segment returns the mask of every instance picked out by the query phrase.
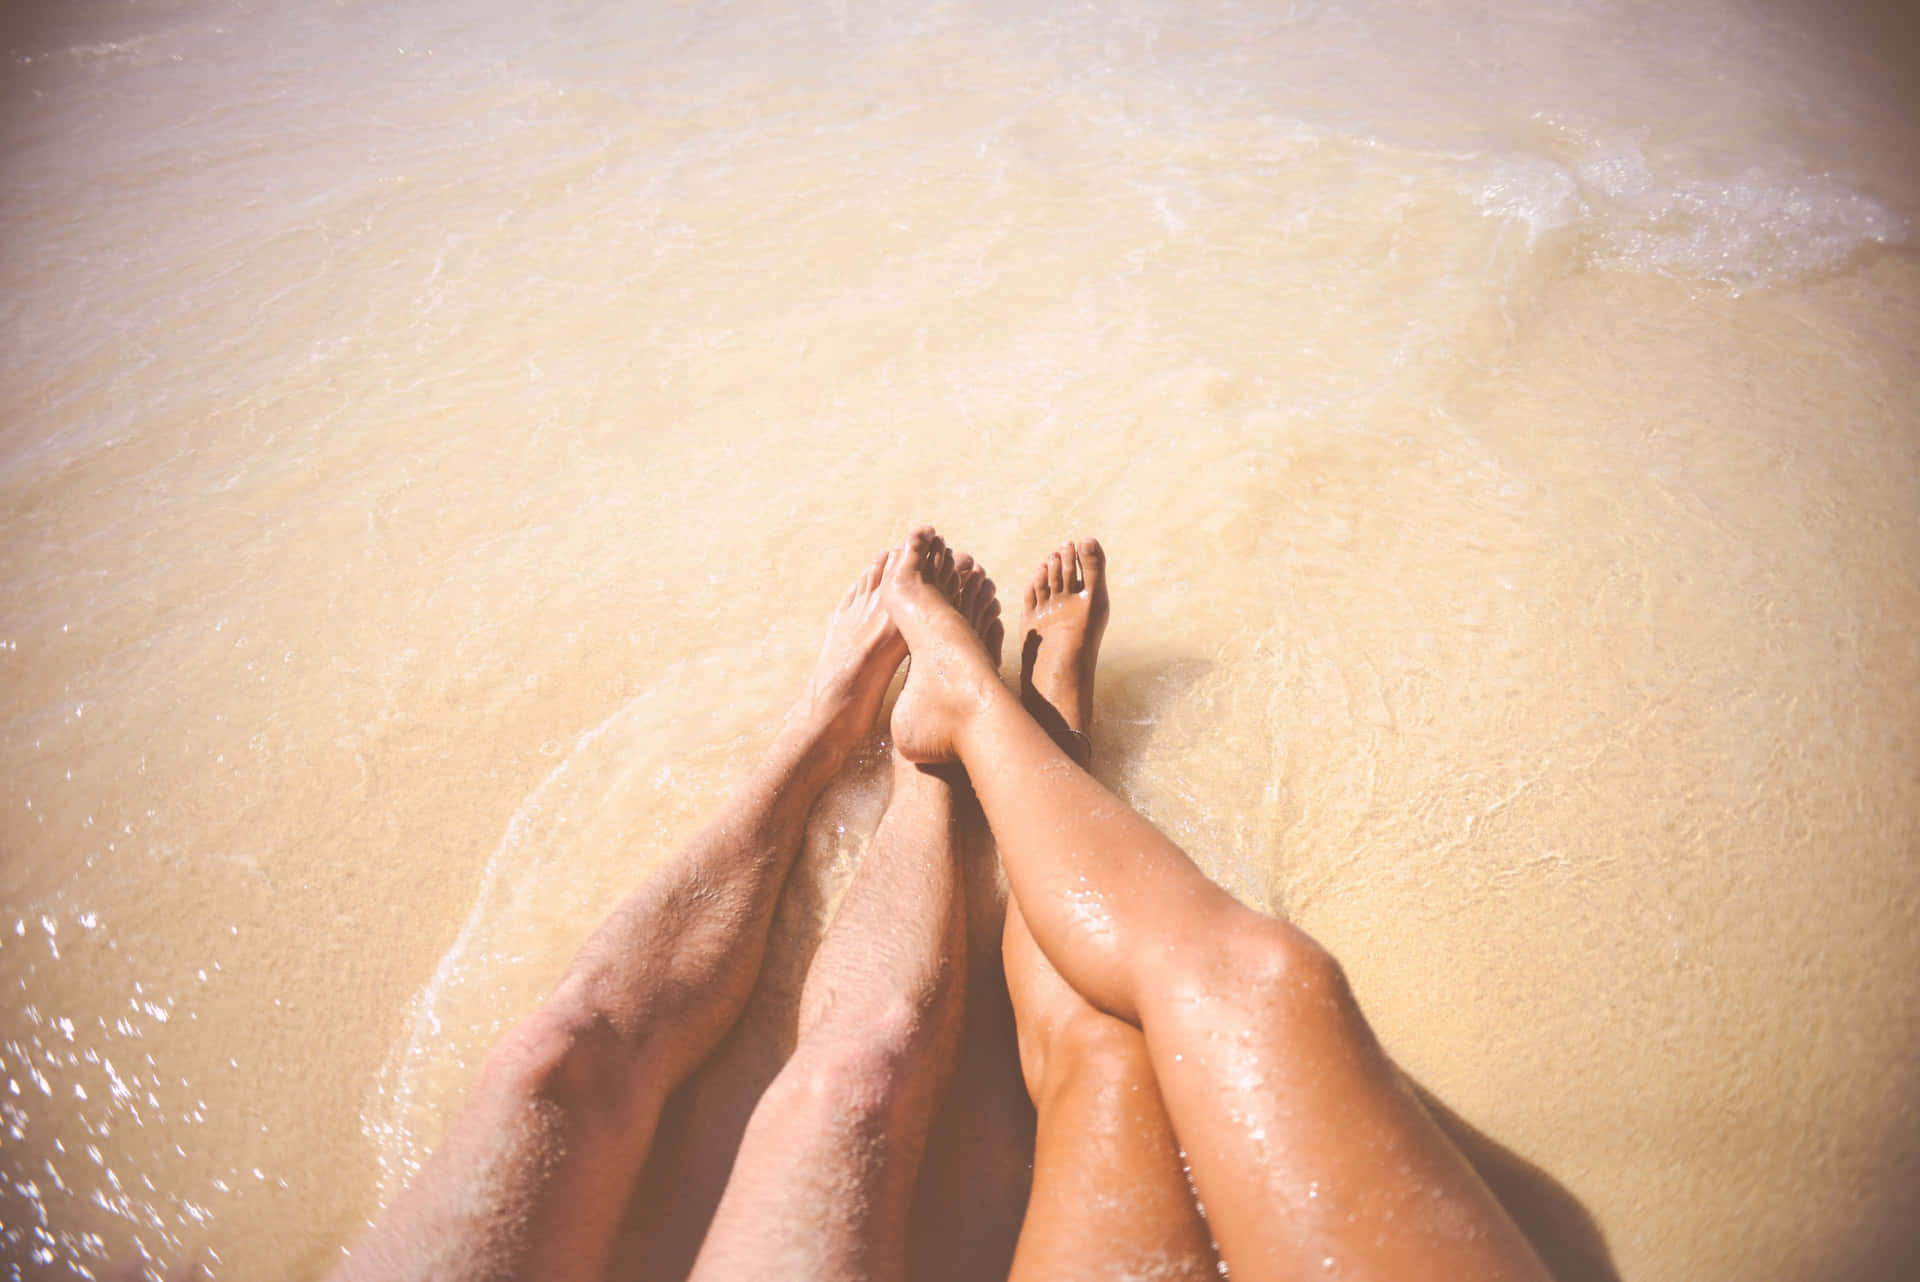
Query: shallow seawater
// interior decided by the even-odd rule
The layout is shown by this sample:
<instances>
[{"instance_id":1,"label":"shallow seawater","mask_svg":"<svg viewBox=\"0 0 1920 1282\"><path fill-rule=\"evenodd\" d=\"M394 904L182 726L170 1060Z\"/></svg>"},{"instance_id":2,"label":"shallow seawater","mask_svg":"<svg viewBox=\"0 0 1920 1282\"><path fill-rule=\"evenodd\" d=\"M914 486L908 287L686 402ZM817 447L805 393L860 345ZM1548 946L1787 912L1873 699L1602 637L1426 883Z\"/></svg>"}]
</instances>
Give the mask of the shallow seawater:
<instances>
[{"instance_id":1,"label":"shallow seawater","mask_svg":"<svg viewBox=\"0 0 1920 1282\"><path fill-rule=\"evenodd\" d=\"M1742 3L1220 3L606 6L88 1L8 10L0 114L0 1243L10 1277L103 1276L116 1259L204 1254L217 1278L319 1276L418 1162L493 1036L534 1001L605 908L694 826L772 733L843 587L876 550L926 520L981 557L1011 597L1041 552L1068 534L1099 534L1115 570L1099 721L1099 772L1249 903L1294 917L1342 957L1391 1054L1448 1109L1564 1188L1628 1278L1882 1277L1915 1255L1920 666L1919 210L1910 28L1896 18ZM817 812L771 977L780 989L861 853L885 784L867 760Z\"/></svg>"}]
</instances>

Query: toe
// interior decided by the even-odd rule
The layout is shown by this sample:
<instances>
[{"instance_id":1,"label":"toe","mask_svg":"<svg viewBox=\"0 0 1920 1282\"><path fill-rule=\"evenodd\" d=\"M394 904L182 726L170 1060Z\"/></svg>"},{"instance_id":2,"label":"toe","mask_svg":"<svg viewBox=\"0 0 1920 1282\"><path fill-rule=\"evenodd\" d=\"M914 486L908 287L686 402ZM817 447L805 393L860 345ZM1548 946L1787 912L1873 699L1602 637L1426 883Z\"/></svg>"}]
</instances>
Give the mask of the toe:
<instances>
[{"instance_id":1,"label":"toe","mask_svg":"<svg viewBox=\"0 0 1920 1282\"><path fill-rule=\"evenodd\" d=\"M964 617L973 623L981 599L984 576L969 556L964 554L957 559L955 568L958 581L956 607Z\"/></svg>"},{"instance_id":2,"label":"toe","mask_svg":"<svg viewBox=\"0 0 1920 1282\"><path fill-rule=\"evenodd\" d=\"M1065 565L1061 554L1057 551L1049 556L1048 567L1048 582L1051 593L1059 594L1065 591Z\"/></svg>"},{"instance_id":3,"label":"toe","mask_svg":"<svg viewBox=\"0 0 1920 1282\"><path fill-rule=\"evenodd\" d=\"M1076 545L1077 557L1089 587L1096 587L1104 577L1105 563L1105 552L1097 539L1087 538L1078 541Z\"/></svg>"},{"instance_id":4,"label":"toe","mask_svg":"<svg viewBox=\"0 0 1920 1282\"><path fill-rule=\"evenodd\" d=\"M983 631L991 620L998 617L999 607L991 580L983 575L969 615L971 621L977 632Z\"/></svg>"},{"instance_id":5,"label":"toe","mask_svg":"<svg viewBox=\"0 0 1920 1282\"><path fill-rule=\"evenodd\" d=\"M866 569L849 594L849 600L861 594L871 595L876 591L883 580L890 557L890 553L882 551Z\"/></svg>"},{"instance_id":6,"label":"toe","mask_svg":"<svg viewBox=\"0 0 1920 1282\"><path fill-rule=\"evenodd\" d=\"M910 533L902 549L906 559L905 570L919 577L934 583L941 544L938 536L931 527L923 526L915 529Z\"/></svg>"}]
</instances>

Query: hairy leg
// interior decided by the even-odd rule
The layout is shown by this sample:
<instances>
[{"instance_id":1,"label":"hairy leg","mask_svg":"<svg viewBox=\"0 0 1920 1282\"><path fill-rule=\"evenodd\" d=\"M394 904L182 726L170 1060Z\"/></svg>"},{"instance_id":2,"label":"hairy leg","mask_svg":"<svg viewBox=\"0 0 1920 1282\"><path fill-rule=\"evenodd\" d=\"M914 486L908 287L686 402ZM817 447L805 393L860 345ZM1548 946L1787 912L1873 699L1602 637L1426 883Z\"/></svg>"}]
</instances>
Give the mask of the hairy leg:
<instances>
[{"instance_id":1,"label":"hairy leg","mask_svg":"<svg viewBox=\"0 0 1920 1282\"><path fill-rule=\"evenodd\" d=\"M1205 1223L1195 1203L1140 1030L1093 1007L1060 978L1032 938L1016 901L1009 904L1002 951L1019 1033L1022 1067L1038 1116L1032 1193L1016 1252L1010 1282L1053 1279L1133 1277L1200 1282L1218 1277L1217 1262ZM1063 545L1043 561L1027 590L1022 627L1021 702L1082 765L1091 747L1094 672L1108 611L1104 552L1093 539Z\"/></svg>"},{"instance_id":2,"label":"hairy leg","mask_svg":"<svg viewBox=\"0 0 1920 1282\"><path fill-rule=\"evenodd\" d=\"M966 959L964 897L956 857L955 823L962 785L950 771L938 775L896 756L891 795L873 841L813 959L801 995L799 1036L794 1054L757 1105L693 1274L696 1280L899 1279L905 1276L908 1216L927 1133L943 1092L964 1017ZM981 662L997 662L1002 630L990 580L965 557L956 564L948 553L931 570L931 579L953 603Z\"/></svg>"},{"instance_id":3,"label":"hairy leg","mask_svg":"<svg viewBox=\"0 0 1920 1282\"><path fill-rule=\"evenodd\" d=\"M611 914L586 943L555 990L491 1052L465 1105L420 1173L334 1274L335 1279L603 1279L627 1193L644 1163L664 1100L707 1056L739 1015L757 977L771 918L814 801L876 719L905 647L879 601L883 556L848 591L832 617L813 677L765 756L706 826Z\"/></svg>"},{"instance_id":4,"label":"hairy leg","mask_svg":"<svg viewBox=\"0 0 1920 1282\"><path fill-rule=\"evenodd\" d=\"M1029 1199L1034 1147L1034 1112L1021 1073L1014 1019L1007 993L1002 947L1007 897L990 838L975 806L968 805L959 856L966 902L968 974L965 1021L948 1088L930 1131L910 1219L909 1276L920 1282L967 1282L1006 1277Z\"/></svg>"},{"instance_id":5,"label":"hairy leg","mask_svg":"<svg viewBox=\"0 0 1920 1282\"><path fill-rule=\"evenodd\" d=\"M1141 1028L1160 1089L1225 1261L1242 1277L1279 1278L1336 1269L1349 1278L1453 1277L1543 1279L1545 1272L1516 1226L1419 1102L1377 1043L1333 959L1297 928L1250 911L1209 880L1176 845L1079 767L968 649L964 623L928 577L944 552L932 530L918 530L889 567L883 594L909 645L914 665L892 720L897 749L920 762L959 761L967 768L1033 937L1057 972L1095 1007Z\"/></svg>"}]
</instances>

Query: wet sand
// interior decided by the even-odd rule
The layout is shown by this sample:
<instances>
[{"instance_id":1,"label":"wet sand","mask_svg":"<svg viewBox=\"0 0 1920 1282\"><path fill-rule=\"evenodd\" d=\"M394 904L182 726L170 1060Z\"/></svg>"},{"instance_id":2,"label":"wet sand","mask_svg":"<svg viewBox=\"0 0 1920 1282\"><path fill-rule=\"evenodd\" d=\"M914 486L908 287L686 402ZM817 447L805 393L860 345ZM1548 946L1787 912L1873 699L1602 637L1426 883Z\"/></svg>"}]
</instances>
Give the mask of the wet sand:
<instances>
[{"instance_id":1,"label":"wet sand","mask_svg":"<svg viewBox=\"0 0 1920 1282\"><path fill-rule=\"evenodd\" d=\"M1399 133L1329 86L1273 77L1296 31L1128 12L1101 25L879 14L856 22L686 13L654 27L583 10L535 26L423 8L316 22L199 4L137 14L92 10L14 38L0 194L0 654L5 1126L0 1231L23 1276L69 1277L132 1250L217 1253L216 1277L317 1277L418 1158L493 1035L533 1001L605 907L691 829L770 734L851 571L913 522L934 521L1008 582L1062 535L1097 532L1114 557L1098 771L1248 902L1295 919L1340 955L1391 1053L1461 1123L1552 1179L1621 1277L1883 1278L1914 1262L1920 774L1920 501L1911 120L1867 48L1836 52L1730 8L1700 57L1732 86L1696 102L1648 61L1665 116L1581 117L1631 78L1641 32L1622 29L1547 123L1404 78ZM883 776L866 763L821 808L735 1069L750 1076L778 1056L802 962L877 817ZM1461 40L1546 78L1567 48L1523 23L1491 36L1460 11ZM1358 5L1302 20L1362 65L1418 52L1345 32L1378 16Z\"/></svg>"}]
</instances>

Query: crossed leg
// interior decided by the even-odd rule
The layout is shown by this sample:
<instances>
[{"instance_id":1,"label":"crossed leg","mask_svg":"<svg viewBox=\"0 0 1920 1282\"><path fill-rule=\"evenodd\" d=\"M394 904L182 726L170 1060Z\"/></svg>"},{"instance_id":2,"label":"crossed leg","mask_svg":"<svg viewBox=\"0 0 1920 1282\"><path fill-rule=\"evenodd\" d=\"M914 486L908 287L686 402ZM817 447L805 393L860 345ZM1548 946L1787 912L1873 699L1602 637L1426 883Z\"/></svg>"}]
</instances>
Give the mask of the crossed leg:
<instances>
[{"instance_id":1,"label":"crossed leg","mask_svg":"<svg viewBox=\"0 0 1920 1282\"><path fill-rule=\"evenodd\" d=\"M789 715L766 755L699 834L621 904L587 942L555 990L488 1055L469 1098L421 1172L335 1272L335 1282L363 1279L604 1279L624 1203L648 1153L664 1101L709 1054L739 1016L758 975L774 910L815 800L877 718L888 684L906 651L879 598L886 556L863 572L836 609L808 689Z\"/></svg>"},{"instance_id":2,"label":"crossed leg","mask_svg":"<svg viewBox=\"0 0 1920 1282\"><path fill-rule=\"evenodd\" d=\"M1196 1282L1218 1278L1216 1257L1180 1161L1179 1149L1139 1029L1090 1006L1054 969L1038 949L1015 900L1008 905L1003 954L1017 1024L1022 1070L1037 1112L1033 1187L1009 1282L1120 1277ZM1104 552L1094 540L1081 540L1052 552L1028 587L1022 626L1022 703L1082 765L1090 740L1094 668L1108 612Z\"/></svg>"},{"instance_id":3,"label":"crossed leg","mask_svg":"<svg viewBox=\"0 0 1920 1282\"><path fill-rule=\"evenodd\" d=\"M891 795L871 845L816 953L802 989L796 1050L762 1097L745 1132L734 1168L692 1273L695 1280L904 1279L909 1213L928 1131L945 1087L964 1018L966 959L964 896L956 856L955 824L968 800L953 773L923 770L895 753ZM943 551L927 565L928 583L954 605L975 659L997 669L1002 630L991 583L980 569Z\"/></svg>"},{"instance_id":4,"label":"crossed leg","mask_svg":"<svg viewBox=\"0 0 1920 1282\"><path fill-rule=\"evenodd\" d=\"M944 553L936 534L915 530L888 567L882 594L913 655L913 667L891 721L897 750L913 761L963 763L996 839L1012 890L1035 942L1062 978L1095 1008L1139 1028L1174 1131L1186 1153L1223 1259L1239 1276L1258 1279L1318 1276L1335 1269L1348 1278L1424 1277L1546 1280L1545 1270L1516 1226L1419 1102L1376 1041L1333 958L1300 930L1246 909L1204 875L1179 848L1074 763L985 664L932 572Z\"/></svg>"}]
</instances>

